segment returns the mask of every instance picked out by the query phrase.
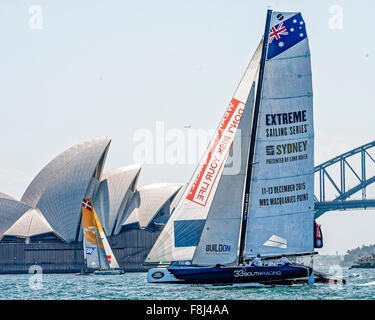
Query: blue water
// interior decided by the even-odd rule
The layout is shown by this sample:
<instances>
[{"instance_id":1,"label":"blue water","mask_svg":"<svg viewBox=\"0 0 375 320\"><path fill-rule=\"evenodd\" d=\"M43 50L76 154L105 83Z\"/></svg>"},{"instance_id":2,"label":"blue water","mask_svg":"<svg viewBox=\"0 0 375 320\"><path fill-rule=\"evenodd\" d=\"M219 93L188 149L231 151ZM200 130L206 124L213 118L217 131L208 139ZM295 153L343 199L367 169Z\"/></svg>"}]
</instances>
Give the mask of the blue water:
<instances>
[{"instance_id":1,"label":"blue water","mask_svg":"<svg viewBox=\"0 0 375 320\"><path fill-rule=\"evenodd\" d=\"M304 300L327 299L375 299L375 269L342 269L343 277L348 281L346 285L336 285L316 284L312 286L302 285L265 288L237 288L213 289L176 285L162 285L148 284L146 280L146 273L128 273L123 275L105 276L77 276L73 274L47 274L33 275L29 274L19 275L0 275L0 299L62 299L77 300L100 299L153 299L192 300L199 299L228 300L233 299L238 300L245 299L250 300L261 299L265 300L282 299ZM323 272L328 270L319 269Z\"/></svg>"}]
</instances>

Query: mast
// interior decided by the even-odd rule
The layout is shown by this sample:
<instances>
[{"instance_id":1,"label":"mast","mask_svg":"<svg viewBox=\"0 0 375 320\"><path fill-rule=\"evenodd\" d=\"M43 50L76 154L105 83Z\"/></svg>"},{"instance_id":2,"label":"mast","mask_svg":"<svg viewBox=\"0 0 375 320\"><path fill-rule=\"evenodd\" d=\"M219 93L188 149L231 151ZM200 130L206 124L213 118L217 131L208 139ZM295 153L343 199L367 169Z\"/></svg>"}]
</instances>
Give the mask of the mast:
<instances>
[{"instance_id":1,"label":"mast","mask_svg":"<svg viewBox=\"0 0 375 320\"><path fill-rule=\"evenodd\" d=\"M262 48L262 53L260 63L259 75L258 79L256 96L255 101L252 126L251 137L249 152L247 168L247 174L244 193L242 219L240 233L239 253L238 260L238 264L243 263L244 255L245 244L247 224L248 214L249 209L250 191L252 175L252 168L254 157L255 146L258 121L259 109L261 101L262 86L265 62L267 54L268 36L270 27L270 23L272 14L272 10L267 10L267 15Z\"/></svg>"}]
</instances>

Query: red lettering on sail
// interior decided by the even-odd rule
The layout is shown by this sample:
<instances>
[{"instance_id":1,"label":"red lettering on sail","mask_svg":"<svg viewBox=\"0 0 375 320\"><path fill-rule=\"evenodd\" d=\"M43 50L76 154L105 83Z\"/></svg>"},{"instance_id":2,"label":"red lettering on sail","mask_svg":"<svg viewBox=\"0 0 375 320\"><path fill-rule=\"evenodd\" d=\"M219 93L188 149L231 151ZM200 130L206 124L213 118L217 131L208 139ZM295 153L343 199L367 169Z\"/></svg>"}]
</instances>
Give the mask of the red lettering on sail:
<instances>
[{"instance_id":1,"label":"red lettering on sail","mask_svg":"<svg viewBox=\"0 0 375 320\"><path fill-rule=\"evenodd\" d=\"M186 198L187 199L200 205L205 206L208 200L216 180L227 158L228 153L233 141L237 129L244 110L244 103L238 100L233 98L227 110L216 134L206 158Z\"/></svg>"}]
</instances>

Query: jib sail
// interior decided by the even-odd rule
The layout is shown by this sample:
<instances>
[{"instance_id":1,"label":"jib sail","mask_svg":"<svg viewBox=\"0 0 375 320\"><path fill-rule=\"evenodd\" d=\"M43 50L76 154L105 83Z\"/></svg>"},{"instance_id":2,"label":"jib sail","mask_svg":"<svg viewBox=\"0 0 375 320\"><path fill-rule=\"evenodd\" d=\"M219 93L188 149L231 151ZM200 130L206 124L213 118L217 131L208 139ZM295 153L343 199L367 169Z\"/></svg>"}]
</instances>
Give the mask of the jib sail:
<instances>
[{"instance_id":1,"label":"jib sail","mask_svg":"<svg viewBox=\"0 0 375 320\"><path fill-rule=\"evenodd\" d=\"M261 45L259 45L225 113L203 158L192 177L182 197L173 213L146 259L145 263L160 263L164 261L187 261L191 262L194 256L194 263L205 264L211 264L216 260L230 261L234 259L237 254L238 238L241 214L243 183L246 173L243 167L247 160L247 153L249 133L249 126L253 103L253 97L248 99L258 69L261 50ZM242 162L235 168L231 168L229 162L238 160ZM235 155L232 160L228 160L228 155L232 151ZM219 251L224 254L218 256ZM196 256L195 253L198 245Z\"/></svg>"}]
</instances>

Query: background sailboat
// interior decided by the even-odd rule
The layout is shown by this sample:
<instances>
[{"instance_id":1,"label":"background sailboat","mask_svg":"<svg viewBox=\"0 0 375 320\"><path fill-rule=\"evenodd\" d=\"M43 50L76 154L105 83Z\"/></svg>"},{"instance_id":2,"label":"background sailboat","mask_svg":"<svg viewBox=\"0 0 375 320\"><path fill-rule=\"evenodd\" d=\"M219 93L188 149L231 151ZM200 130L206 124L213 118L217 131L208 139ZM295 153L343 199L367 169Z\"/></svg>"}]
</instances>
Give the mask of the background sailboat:
<instances>
[{"instance_id":1,"label":"background sailboat","mask_svg":"<svg viewBox=\"0 0 375 320\"><path fill-rule=\"evenodd\" d=\"M125 272L120 269L117 261L108 242L94 208L91 199L84 198L82 204L82 218L83 240L85 263L89 272L93 272L95 274L121 274Z\"/></svg>"}]
</instances>

